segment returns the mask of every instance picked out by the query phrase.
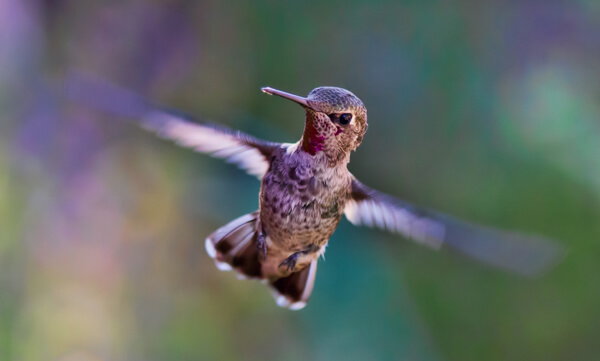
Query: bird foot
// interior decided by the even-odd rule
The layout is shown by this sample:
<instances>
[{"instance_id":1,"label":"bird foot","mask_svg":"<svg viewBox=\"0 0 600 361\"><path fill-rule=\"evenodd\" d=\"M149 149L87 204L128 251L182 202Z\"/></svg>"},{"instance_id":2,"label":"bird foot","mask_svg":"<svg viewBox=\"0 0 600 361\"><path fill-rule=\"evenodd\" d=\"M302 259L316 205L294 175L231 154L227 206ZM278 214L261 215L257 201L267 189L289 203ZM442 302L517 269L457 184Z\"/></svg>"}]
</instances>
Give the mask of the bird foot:
<instances>
[{"instance_id":1,"label":"bird foot","mask_svg":"<svg viewBox=\"0 0 600 361\"><path fill-rule=\"evenodd\" d=\"M259 259L262 261L266 260L267 254L267 248L266 235L262 232L260 233L259 233L257 241L257 245L256 245L259 252Z\"/></svg>"},{"instance_id":2,"label":"bird foot","mask_svg":"<svg viewBox=\"0 0 600 361\"><path fill-rule=\"evenodd\" d=\"M284 260L279 266L279 268L284 267L286 267L286 269L289 273L289 271L293 271L296 265L298 259L302 252L296 252Z\"/></svg>"}]
</instances>

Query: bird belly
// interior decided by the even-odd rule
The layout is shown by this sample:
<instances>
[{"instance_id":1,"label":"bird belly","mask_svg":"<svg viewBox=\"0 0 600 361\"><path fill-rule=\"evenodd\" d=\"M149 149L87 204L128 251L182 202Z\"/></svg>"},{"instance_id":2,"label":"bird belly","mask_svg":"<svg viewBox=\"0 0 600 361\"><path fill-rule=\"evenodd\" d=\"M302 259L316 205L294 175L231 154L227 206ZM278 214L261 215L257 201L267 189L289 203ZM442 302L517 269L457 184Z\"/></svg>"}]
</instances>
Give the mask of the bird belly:
<instances>
[{"instance_id":1,"label":"bird belly","mask_svg":"<svg viewBox=\"0 0 600 361\"><path fill-rule=\"evenodd\" d=\"M261 270L266 279L275 279L287 276L294 272L297 272L309 266L311 262L319 258L325 252L325 245L320 247L318 251L300 255L297 260L294 269L289 269L281 264L295 253L285 248L280 247L278 243L273 243L268 237L267 239L269 246L267 253L267 257L261 261L262 265Z\"/></svg>"},{"instance_id":2,"label":"bird belly","mask_svg":"<svg viewBox=\"0 0 600 361\"><path fill-rule=\"evenodd\" d=\"M321 155L312 156L299 150L290 152L283 148L273 158L269 169L262 180L260 195L260 215L261 227L267 237L268 253L265 262L272 262L277 267L290 256L296 254L298 258L294 270L298 271L322 254L329 239L339 224L349 193L350 179L346 167L331 168Z\"/></svg>"},{"instance_id":3,"label":"bird belly","mask_svg":"<svg viewBox=\"0 0 600 361\"><path fill-rule=\"evenodd\" d=\"M337 226L341 218L341 214L331 209L340 207L334 203L325 205L319 204L317 200L310 200L308 203L296 202L289 200L286 202L271 202L269 201L261 202L261 222L266 234L271 238L271 242L287 250L294 252L300 251L309 246L314 245L320 247L325 245Z\"/></svg>"},{"instance_id":4,"label":"bird belly","mask_svg":"<svg viewBox=\"0 0 600 361\"><path fill-rule=\"evenodd\" d=\"M268 274L276 274L281 275L287 273L278 266L286 259L296 253L300 252L294 271L300 270L324 253L325 247L330 237L337 227L341 218L341 211L343 207L337 199L332 198L324 202L317 197L308 197L286 193L275 195L269 194L269 188L261 190L260 214L261 226L267 238L267 256L263 265L263 273Z\"/></svg>"}]
</instances>

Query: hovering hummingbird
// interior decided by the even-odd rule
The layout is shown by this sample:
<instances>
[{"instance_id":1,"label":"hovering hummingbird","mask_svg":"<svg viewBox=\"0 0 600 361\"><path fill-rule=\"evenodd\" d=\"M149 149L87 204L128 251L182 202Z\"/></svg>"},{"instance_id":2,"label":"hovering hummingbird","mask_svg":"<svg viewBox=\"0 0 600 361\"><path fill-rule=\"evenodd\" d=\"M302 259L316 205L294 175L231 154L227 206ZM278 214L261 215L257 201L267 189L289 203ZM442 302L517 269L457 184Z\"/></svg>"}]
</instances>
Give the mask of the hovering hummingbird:
<instances>
[{"instance_id":1,"label":"hovering hummingbird","mask_svg":"<svg viewBox=\"0 0 600 361\"><path fill-rule=\"evenodd\" d=\"M384 229L436 249L448 246L491 265L529 276L535 275L552 266L564 252L561 246L540 237L505 232L475 225L432 211L419 208L364 185L347 168L351 153L360 145L367 130L367 111L362 101L350 91L335 87L317 87L304 97L267 87L261 89L264 93L281 97L297 103L305 111L305 127L301 139L295 143L277 143L260 140L244 133L206 122L196 122L177 112L156 106L133 93L101 81L83 76L70 76L66 83L69 96L106 111L130 118L137 118L144 128L154 131L162 137L175 140L178 144L234 163L261 180L258 210L240 217L223 226L205 239L206 251L220 270L236 270L242 277L264 280L271 288L278 305L296 310L305 307L313 289L319 257L323 255L329 240L344 215L351 223Z\"/></svg>"}]
</instances>

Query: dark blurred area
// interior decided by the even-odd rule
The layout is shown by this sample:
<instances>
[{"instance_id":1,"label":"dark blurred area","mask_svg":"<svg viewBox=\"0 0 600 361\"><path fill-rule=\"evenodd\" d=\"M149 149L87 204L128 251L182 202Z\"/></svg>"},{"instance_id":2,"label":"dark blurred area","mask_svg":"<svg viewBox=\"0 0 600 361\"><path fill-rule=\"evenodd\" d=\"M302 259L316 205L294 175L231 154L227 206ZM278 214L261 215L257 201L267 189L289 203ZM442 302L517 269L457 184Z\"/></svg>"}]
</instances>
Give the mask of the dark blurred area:
<instances>
[{"instance_id":1,"label":"dark blurred area","mask_svg":"<svg viewBox=\"0 0 600 361\"><path fill-rule=\"evenodd\" d=\"M600 3L596 1L303 1L109 1L105 2L8 0L0 2L0 333L0 360L596 360L600 351L600 261L600 111ZM295 142L301 135L304 114L295 104L261 94L260 86L272 86L301 95L320 85L347 87L364 101L369 111L369 130L349 169L367 184L411 202L475 222L559 239L570 251L564 261L541 279L529 280L486 267L449 252L437 253L398 237L374 230L354 228L344 220L329 243L326 261L320 263L314 294L306 309L294 312L278 308L265 287L256 282L238 281L233 273L219 272L204 251L204 238L227 221L256 209L259 182L231 166L164 141L124 121L70 102L61 96L61 82L69 70L84 71L136 91L150 99L269 140Z\"/></svg>"}]
</instances>

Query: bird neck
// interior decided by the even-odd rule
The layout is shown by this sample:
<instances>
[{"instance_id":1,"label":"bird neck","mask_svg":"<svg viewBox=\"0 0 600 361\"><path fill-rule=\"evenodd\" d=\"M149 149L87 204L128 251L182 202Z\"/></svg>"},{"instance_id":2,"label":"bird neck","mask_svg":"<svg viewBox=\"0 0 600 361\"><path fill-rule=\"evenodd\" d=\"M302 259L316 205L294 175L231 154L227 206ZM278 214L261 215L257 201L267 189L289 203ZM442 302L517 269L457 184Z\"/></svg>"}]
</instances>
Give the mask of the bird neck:
<instances>
[{"instance_id":1,"label":"bird neck","mask_svg":"<svg viewBox=\"0 0 600 361\"><path fill-rule=\"evenodd\" d=\"M304 132L300 143L303 150L313 156L320 152L324 151L325 147L326 139L326 135L322 133L313 121L307 119L305 126Z\"/></svg>"},{"instance_id":2,"label":"bird neck","mask_svg":"<svg viewBox=\"0 0 600 361\"><path fill-rule=\"evenodd\" d=\"M302 150L312 156L324 156L330 167L334 167L348 164L350 159L350 152L345 150L341 145L339 137L341 134L341 129L339 129L332 123L327 115L323 113L319 113L312 111L307 111L305 126L303 135L299 143Z\"/></svg>"}]
</instances>

